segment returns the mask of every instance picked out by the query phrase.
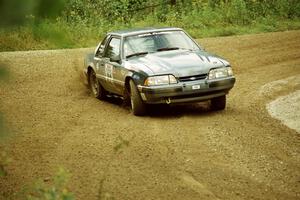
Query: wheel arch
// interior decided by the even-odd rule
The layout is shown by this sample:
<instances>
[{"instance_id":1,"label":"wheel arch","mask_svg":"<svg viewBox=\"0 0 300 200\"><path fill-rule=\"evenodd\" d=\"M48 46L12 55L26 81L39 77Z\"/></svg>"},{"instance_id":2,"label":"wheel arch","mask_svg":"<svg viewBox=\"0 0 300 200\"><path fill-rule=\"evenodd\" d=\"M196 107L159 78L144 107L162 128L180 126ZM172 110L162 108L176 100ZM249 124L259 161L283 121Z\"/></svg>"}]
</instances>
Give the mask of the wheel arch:
<instances>
[{"instance_id":1,"label":"wheel arch","mask_svg":"<svg viewBox=\"0 0 300 200\"><path fill-rule=\"evenodd\" d=\"M133 80L134 81L132 77L131 76L127 76L125 79L125 88L129 93L130 91L130 83L129 85L130 80Z\"/></svg>"},{"instance_id":2,"label":"wheel arch","mask_svg":"<svg viewBox=\"0 0 300 200\"><path fill-rule=\"evenodd\" d=\"M89 65L87 68L87 81L89 85L90 83L90 73L93 71L95 71L92 66Z\"/></svg>"}]
</instances>

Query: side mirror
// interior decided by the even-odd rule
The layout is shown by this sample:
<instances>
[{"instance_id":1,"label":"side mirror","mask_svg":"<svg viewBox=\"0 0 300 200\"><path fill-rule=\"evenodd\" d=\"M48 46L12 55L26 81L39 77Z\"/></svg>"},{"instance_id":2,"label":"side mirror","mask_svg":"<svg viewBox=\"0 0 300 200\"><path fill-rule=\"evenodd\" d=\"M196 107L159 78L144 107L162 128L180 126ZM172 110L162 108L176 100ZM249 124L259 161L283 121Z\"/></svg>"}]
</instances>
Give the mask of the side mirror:
<instances>
[{"instance_id":1,"label":"side mirror","mask_svg":"<svg viewBox=\"0 0 300 200\"><path fill-rule=\"evenodd\" d=\"M110 59L111 62L115 62L119 63L121 60L121 59L120 55L114 55L116 56L112 56Z\"/></svg>"},{"instance_id":2,"label":"side mirror","mask_svg":"<svg viewBox=\"0 0 300 200\"><path fill-rule=\"evenodd\" d=\"M104 47L100 47L99 49L99 53L102 54L104 51Z\"/></svg>"},{"instance_id":3,"label":"side mirror","mask_svg":"<svg viewBox=\"0 0 300 200\"><path fill-rule=\"evenodd\" d=\"M102 57L103 51L104 53L104 48L100 46L96 51L95 53L95 57Z\"/></svg>"}]
</instances>

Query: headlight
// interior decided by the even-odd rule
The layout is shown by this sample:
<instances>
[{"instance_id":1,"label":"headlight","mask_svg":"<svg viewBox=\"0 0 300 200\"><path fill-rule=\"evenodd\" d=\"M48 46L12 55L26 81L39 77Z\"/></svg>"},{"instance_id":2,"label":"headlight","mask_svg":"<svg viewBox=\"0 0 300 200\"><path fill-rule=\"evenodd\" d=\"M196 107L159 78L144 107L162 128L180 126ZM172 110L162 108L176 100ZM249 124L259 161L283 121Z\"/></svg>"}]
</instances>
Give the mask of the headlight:
<instances>
[{"instance_id":1,"label":"headlight","mask_svg":"<svg viewBox=\"0 0 300 200\"><path fill-rule=\"evenodd\" d=\"M233 72L231 67L221 67L223 68L218 68L210 70L209 75L209 79L213 79L226 77L233 76Z\"/></svg>"},{"instance_id":2,"label":"headlight","mask_svg":"<svg viewBox=\"0 0 300 200\"><path fill-rule=\"evenodd\" d=\"M172 75L163 75L159 76L156 76L148 77L145 81L144 85L148 86L161 85L172 84L176 84L177 82L176 78Z\"/></svg>"}]
</instances>

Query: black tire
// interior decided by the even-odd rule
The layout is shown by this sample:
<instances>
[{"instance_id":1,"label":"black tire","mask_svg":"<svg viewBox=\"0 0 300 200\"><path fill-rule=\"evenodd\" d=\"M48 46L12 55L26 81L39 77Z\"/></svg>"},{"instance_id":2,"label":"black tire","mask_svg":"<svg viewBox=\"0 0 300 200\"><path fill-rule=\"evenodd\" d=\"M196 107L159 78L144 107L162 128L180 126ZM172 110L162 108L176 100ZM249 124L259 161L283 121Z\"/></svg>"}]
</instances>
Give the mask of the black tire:
<instances>
[{"instance_id":1,"label":"black tire","mask_svg":"<svg viewBox=\"0 0 300 200\"><path fill-rule=\"evenodd\" d=\"M123 105L124 107L131 106L130 94L129 89L125 88L125 90L123 96Z\"/></svg>"},{"instance_id":2,"label":"black tire","mask_svg":"<svg viewBox=\"0 0 300 200\"><path fill-rule=\"evenodd\" d=\"M101 85L97 79L96 76L95 72L92 69L89 73L89 86L94 97L99 98L97 99L104 100L106 97L107 93L103 87Z\"/></svg>"},{"instance_id":3,"label":"black tire","mask_svg":"<svg viewBox=\"0 0 300 200\"><path fill-rule=\"evenodd\" d=\"M126 80L125 82L126 82L124 91L123 96L123 105L124 107L131 106L130 93L130 86L129 81Z\"/></svg>"},{"instance_id":4,"label":"black tire","mask_svg":"<svg viewBox=\"0 0 300 200\"><path fill-rule=\"evenodd\" d=\"M226 106L226 95L225 95L211 99L211 109L215 111L222 110L224 110Z\"/></svg>"},{"instance_id":5,"label":"black tire","mask_svg":"<svg viewBox=\"0 0 300 200\"><path fill-rule=\"evenodd\" d=\"M145 115L146 111L146 107L141 98L139 93L133 80L130 80L129 84L130 86L130 99L132 111L134 115L139 116Z\"/></svg>"}]
</instances>

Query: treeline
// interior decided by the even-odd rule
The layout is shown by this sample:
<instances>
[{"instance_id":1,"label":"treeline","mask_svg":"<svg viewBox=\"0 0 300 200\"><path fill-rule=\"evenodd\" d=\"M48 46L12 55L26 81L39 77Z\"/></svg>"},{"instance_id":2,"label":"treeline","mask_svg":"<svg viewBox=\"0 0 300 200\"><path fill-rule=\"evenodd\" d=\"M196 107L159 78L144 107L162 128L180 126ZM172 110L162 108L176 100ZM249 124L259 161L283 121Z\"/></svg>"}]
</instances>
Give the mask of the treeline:
<instances>
[{"instance_id":1,"label":"treeline","mask_svg":"<svg viewBox=\"0 0 300 200\"><path fill-rule=\"evenodd\" d=\"M0 0L0 24L13 24L12 28L7 28L0 30L0 51L9 50L82 47L95 45L106 32L112 30L136 27L163 26L175 26L185 28L193 37L224 36L238 34L300 29L300 0L147 0L38 0L25 1L13 0Z\"/></svg>"},{"instance_id":2,"label":"treeline","mask_svg":"<svg viewBox=\"0 0 300 200\"><path fill-rule=\"evenodd\" d=\"M234 24L248 24L257 19L257 18L276 17L291 19L296 17L300 17L300 0L151 0L147 1L139 0L100 0L67 0L65 9L62 14L69 22L86 21L91 23L96 22L101 19L106 20L112 23L121 22L129 23L133 20L142 20L150 16L152 17L156 17L159 22L166 22L169 14L175 14L180 19L187 15L201 15L201 13L205 12L205 14L212 13L216 13L223 22Z\"/></svg>"}]
</instances>

